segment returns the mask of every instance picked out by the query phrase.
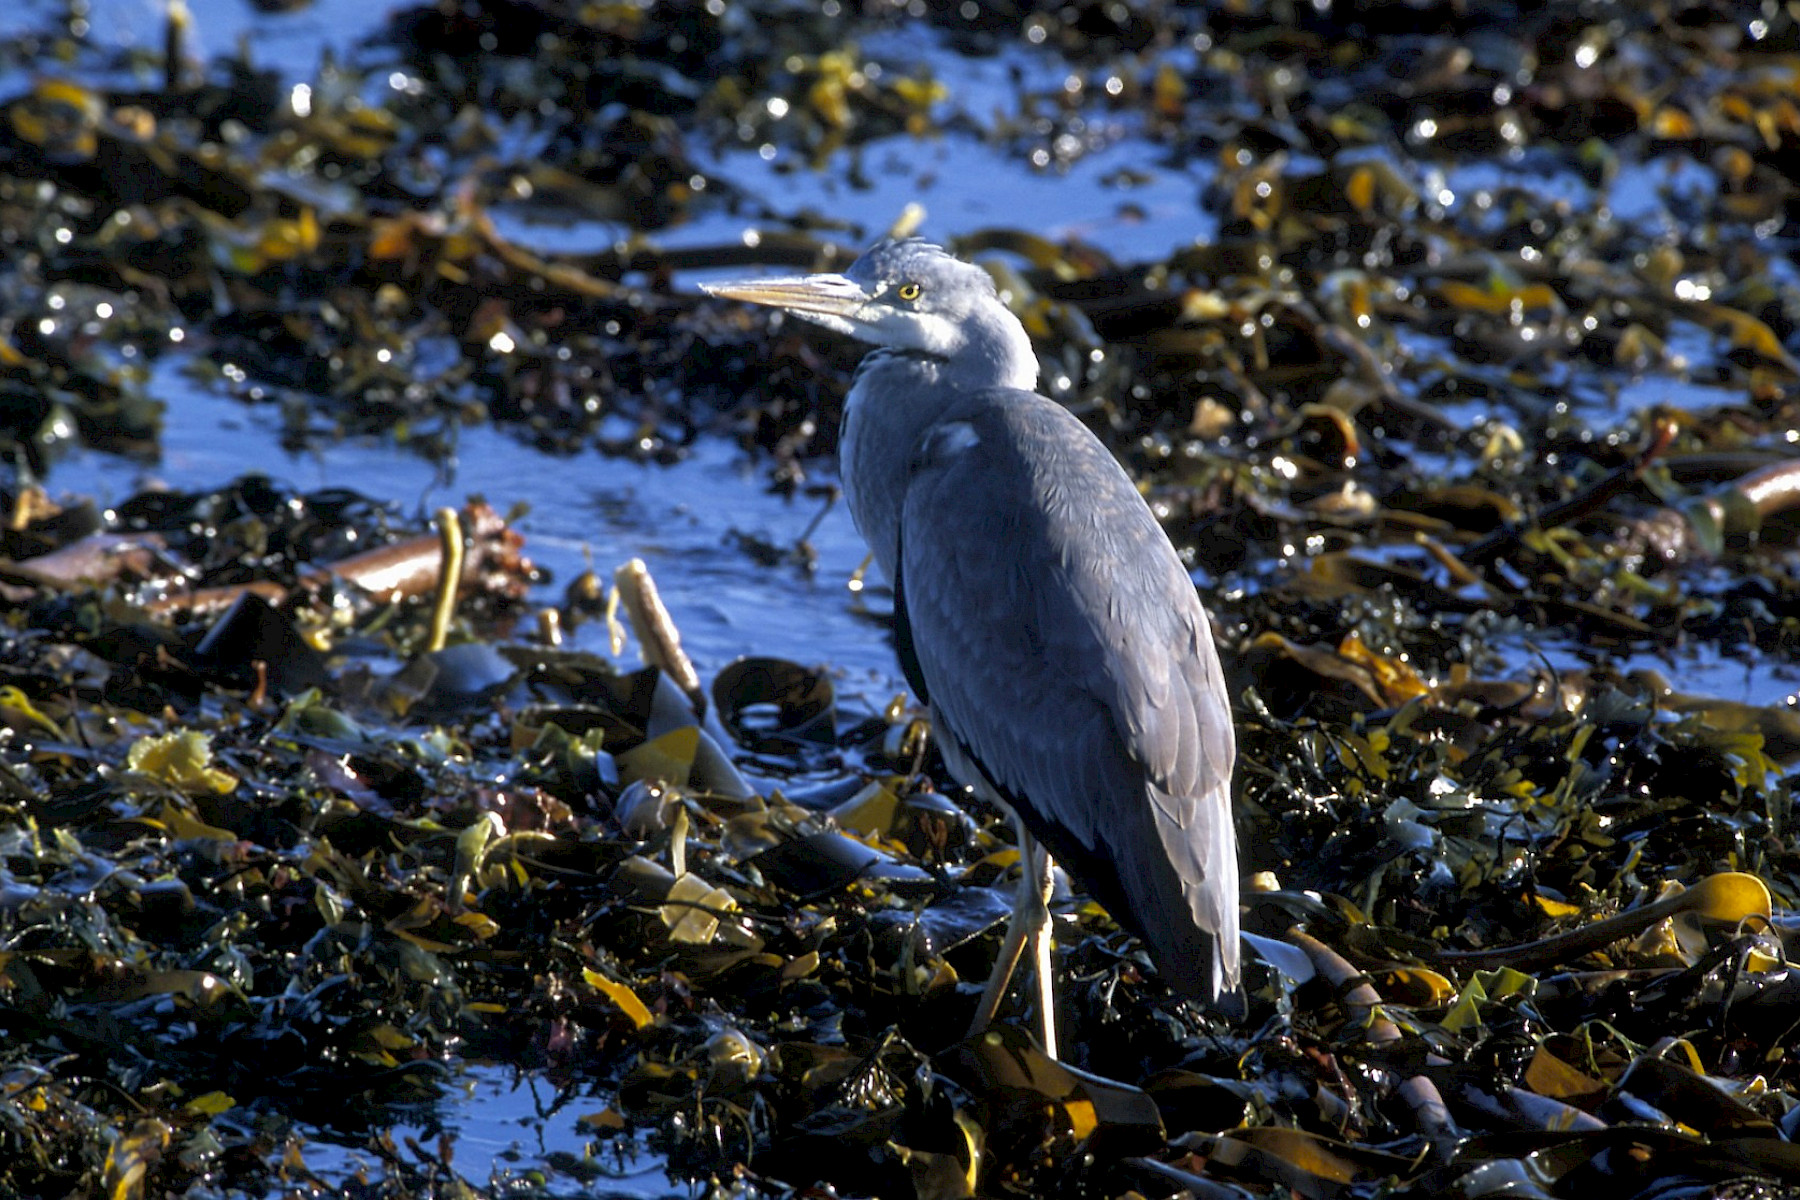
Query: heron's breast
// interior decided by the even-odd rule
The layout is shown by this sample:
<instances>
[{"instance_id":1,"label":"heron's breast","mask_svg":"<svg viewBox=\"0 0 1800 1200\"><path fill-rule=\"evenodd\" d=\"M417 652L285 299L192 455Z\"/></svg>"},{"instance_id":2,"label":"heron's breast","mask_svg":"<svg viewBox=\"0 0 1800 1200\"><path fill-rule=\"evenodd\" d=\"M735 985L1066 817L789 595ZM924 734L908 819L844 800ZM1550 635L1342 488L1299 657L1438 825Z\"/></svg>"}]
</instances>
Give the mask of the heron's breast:
<instances>
[{"instance_id":1,"label":"heron's breast","mask_svg":"<svg viewBox=\"0 0 1800 1200\"><path fill-rule=\"evenodd\" d=\"M840 483L857 529L872 550L885 578L892 582L894 572L900 507L904 494L907 454L901 445L903 413L894 413L874 381L878 376L866 367L860 369L846 398L839 438Z\"/></svg>"},{"instance_id":2,"label":"heron's breast","mask_svg":"<svg viewBox=\"0 0 1800 1200\"><path fill-rule=\"evenodd\" d=\"M858 457L856 443L860 430L858 392L861 385L859 379L847 395L840 422L838 445L840 484L853 517L860 523L858 512Z\"/></svg>"}]
</instances>

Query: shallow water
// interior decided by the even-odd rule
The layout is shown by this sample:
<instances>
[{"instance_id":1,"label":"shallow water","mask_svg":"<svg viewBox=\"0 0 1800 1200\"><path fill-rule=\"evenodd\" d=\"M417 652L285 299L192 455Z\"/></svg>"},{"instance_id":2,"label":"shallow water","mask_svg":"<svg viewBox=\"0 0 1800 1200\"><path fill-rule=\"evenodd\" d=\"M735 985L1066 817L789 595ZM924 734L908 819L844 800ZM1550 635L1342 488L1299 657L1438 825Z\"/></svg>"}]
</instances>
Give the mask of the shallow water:
<instances>
[{"instance_id":1,"label":"shallow water","mask_svg":"<svg viewBox=\"0 0 1800 1200\"><path fill-rule=\"evenodd\" d=\"M496 1172L518 1173L542 1171L551 1178L545 1193L554 1196L688 1197L691 1189L671 1190L659 1159L625 1138L610 1142L602 1153L589 1158L590 1138L577 1131L577 1122L601 1114L607 1105L592 1096L559 1100L555 1088L536 1075L489 1064L467 1064L450 1087L444 1107L454 1111L455 1142L450 1162L467 1179L484 1183ZM393 1130L395 1138L412 1137L427 1145L436 1137L435 1128L399 1126ZM579 1164L579 1172L559 1171L556 1163ZM315 1169L322 1165L322 1154L308 1157ZM342 1153L346 1163L356 1158L354 1151Z\"/></svg>"},{"instance_id":2,"label":"shallow water","mask_svg":"<svg viewBox=\"0 0 1800 1200\"><path fill-rule=\"evenodd\" d=\"M1195 204L1205 175L1198 165L1158 168L1145 164L1146 146L1127 139L1088 154L1064 170L1035 170L997 158L994 150L967 134L951 133L931 139L888 138L862 150L866 170L881 186L868 190L845 184L848 151L835 154L822 172L783 170L753 150L734 150L711 159L708 168L745 191L768 201L788 215L827 214L875 236L891 226L909 200L924 205L928 216L921 233L944 237L990 227L1030 229L1054 241L1068 239L1089 244L1124 262L1164 259L1174 249L1212 238L1218 221ZM667 244L701 244L718 241L718 231L736 235L738 228L701 221L657 239ZM1130 186L1110 182L1127 168L1141 173Z\"/></svg>"},{"instance_id":3,"label":"shallow water","mask_svg":"<svg viewBox=\"0 0 1800 1200\"><path fill-rule=\"evenodd\" d=\"M647 561L683 635L684 646L705 676L751 652L832 665L849 697L869 691L878 707L900 685L880 623L866 616L849 583L866 552L844 506L771 495L757 466L728 444L703 440L683 462L660 467L588 453L566 458L546 455L489 426L462 429L453 461L433 464L390 441L350 440L318 454L289 452L280 447L280 419L272 408L249 407L193 379L181 355L157 363L147 390L167 404L161 459L153 468L87 450L61 461L49 479L54 489L90 494L102 502L120 501L152 480L177 491L215 487L250 467L303 491L339 485L420 513L480 493L502 511L520 503L530 508L516 526L527 537L526 554L554 577L537 599L554 604L566 583L590 566L607 579L615 567L636 556ZM739 546L737 533L783 548L807 539L816 555L816 568L761 565ZM574 632L576 645L606 654L604 628L590 624Z\"/></svg>"},{"instance_id":4,"label":"shallow water","mask_svg":"<svg viewBox=\"0 0 1800 1200\"><path fill-rule=\"evenodd\" d=\"M325 53L342 62L354 54L358 43L380 29L392 12L410 6L403 0L312 0L287 12L262 12L243 0L185 0L191 19L187 41L191 58L204 63L247 47L252 64L275 69L296 80L312 79ZM165 0L79 0L86 7L93 42L96 46L160 50L165 36L168 6ZM42 14L61 12L65 5L44 0L27 0L0 13L0 28L31 29L43 26Z\"/></svg>"}]
</instances>

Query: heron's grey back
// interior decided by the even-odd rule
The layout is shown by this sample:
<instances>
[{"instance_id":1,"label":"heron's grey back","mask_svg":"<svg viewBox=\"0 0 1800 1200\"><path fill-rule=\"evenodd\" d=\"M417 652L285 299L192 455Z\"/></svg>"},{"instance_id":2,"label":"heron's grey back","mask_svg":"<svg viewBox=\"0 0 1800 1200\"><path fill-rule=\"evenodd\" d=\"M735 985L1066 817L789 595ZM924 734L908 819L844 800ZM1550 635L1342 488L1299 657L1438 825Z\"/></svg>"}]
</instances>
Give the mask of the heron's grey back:
<instances>
[{"instance_id":1,"label":"heron's grey back","mask_svg":"<svg viewBox=\"0 0 1800 1200\"><path fill-rule=\"evenodd\" d=\"M986 782L1120 922L1143 938L1171 983L1191 994L1208 995L1236 983L1238 872L1229 801L1234 742L1228 702L1205 613L1165 534L1117 461L1083 425L1059 406L1030 392L993 388L963 394L943 407L914 444L898 518L896 586L909 653L953 764L970 783Z\"/></svg>"}]
</instances>

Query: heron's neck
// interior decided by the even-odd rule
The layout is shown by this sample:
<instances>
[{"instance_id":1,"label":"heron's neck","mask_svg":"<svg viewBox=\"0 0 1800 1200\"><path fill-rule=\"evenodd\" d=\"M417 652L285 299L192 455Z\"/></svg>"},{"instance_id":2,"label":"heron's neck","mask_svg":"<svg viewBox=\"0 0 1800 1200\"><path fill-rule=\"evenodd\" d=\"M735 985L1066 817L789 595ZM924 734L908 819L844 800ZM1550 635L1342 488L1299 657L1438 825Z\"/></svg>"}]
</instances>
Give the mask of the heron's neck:
<instances>
[{"instance_id":1,"label":"heron's neck","mask_svg":"<svg viewBox=\"0 0 1800 1200\"><path fill-rule=\"evenodd\" d=\"M945 361L940 373L945 380L966 387L1008 387L1031 391L1036 389L1039 365L1029 337L1020 321L1008 309L997 304L981 307L964 321L963 328L967 341L957 354Z\"/></svg>"},{"instance_id":2,"label":"heron's neck","mask_svg":"<svg viewBox=\"0 0 1800 1200\"><path fill-rule=\"evenodd\" d=\"M852 515L890 583L894 578L899 545L900 514L920 438L968 393L998 387L1035 391L1039 365L1025 329L1011 313L997 306L962 325L967 338L956 354L945 357L914 350L876 349L861 362L847 398L839 445L841 478Z\"/></svg>"}]
</instances>

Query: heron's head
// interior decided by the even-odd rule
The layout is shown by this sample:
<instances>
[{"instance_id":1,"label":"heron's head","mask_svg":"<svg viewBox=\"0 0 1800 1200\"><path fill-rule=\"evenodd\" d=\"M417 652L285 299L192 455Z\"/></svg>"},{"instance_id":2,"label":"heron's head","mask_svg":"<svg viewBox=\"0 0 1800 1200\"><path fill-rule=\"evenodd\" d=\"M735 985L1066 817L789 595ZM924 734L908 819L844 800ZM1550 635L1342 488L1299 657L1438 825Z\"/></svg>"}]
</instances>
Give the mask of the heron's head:
<instances>
[{"instance_id":1,"label":"heron's head","mask_svg":"<svg viewBox=\"0 0 1800 1200\"><path fill-rule=\"evenodd\" d=\"M702 285L710 294L774 307L877 346L914 351L953 361L967 354L1016 359L1021 347L1028 358L1031 346L1020 323L1001 302L988 272L920 239L882 240L859 257L843 272ZM1030 375L1035 378L1035 360L1031 360Z\"/></svg>"}]
</instances>

